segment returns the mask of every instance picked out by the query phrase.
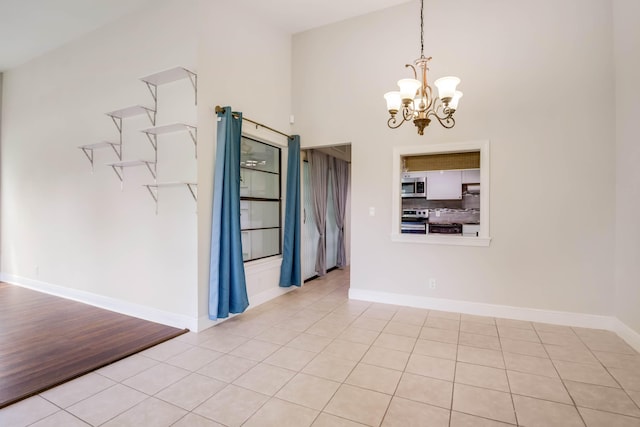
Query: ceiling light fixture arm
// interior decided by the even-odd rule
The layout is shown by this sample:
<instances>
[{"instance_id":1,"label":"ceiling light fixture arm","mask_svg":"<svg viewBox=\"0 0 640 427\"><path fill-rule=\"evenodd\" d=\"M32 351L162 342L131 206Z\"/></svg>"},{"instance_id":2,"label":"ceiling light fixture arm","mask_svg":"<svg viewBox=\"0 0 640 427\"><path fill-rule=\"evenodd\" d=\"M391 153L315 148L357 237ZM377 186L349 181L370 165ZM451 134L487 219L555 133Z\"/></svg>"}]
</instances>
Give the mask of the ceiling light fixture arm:
<instances>
[{"instance_id":1,"label":"ceiling light fixture arm","mask_svg":"<svg viewBox=\"0 0 640 427\"><path fill-rule=\"evenodd\" d=\"M455 127L455 120L453 116L454 110L440 104L436 109L431 111L426 114L430 117L435 117L442 126L448 129ZM440 111L445 115L442 116L437 113Z\"/></svg>"},{"instance_id":2,"label":"ceiling light fixture arm","mask_svg":"<svg viewBox=\"0 0 640 427\"><path fill-rule=\"evenodd\" d=\"M413 64L405 64L406 69L407 68L411 68L413 72L414 76L414 79L418 79L417 75L417 71Z\"/></svg>"},{"instance_id":3,"label":"ceiling light fixture arm","mask_svg":"<svg viewBox=\"0 0 640 427\"><path fill-rule=\"evenodd\" d=\"M396 129L400 127L404 122L409 120L413 118L412 117L406 118L408 117L402 117L402 119L399 123L396 119L395 114L389 118L387 123L389 128L394 129ZM404 111L403 109L403 113L404 115Z\"/></svg>"}]
</instances>

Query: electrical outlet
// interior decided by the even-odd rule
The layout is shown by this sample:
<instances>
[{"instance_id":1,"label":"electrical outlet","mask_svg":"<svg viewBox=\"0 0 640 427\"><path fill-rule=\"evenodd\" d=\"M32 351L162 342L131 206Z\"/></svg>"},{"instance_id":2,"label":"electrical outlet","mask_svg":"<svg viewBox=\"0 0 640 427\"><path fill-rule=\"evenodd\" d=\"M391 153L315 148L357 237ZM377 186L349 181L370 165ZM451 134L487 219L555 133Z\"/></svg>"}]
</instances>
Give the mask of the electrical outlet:
<instances>
[{"instance_id":1,"label":"electrical outlet","mask_svg":"<svg viewBox=\"0 0 640 427\"><path fill-rule=\"evenodd\" d=\"M429 285L429 289L434 290L435 290L437 285L436 284L436 279L434 278L430 278L428 284Z\"/></svg>"}]
</instances>

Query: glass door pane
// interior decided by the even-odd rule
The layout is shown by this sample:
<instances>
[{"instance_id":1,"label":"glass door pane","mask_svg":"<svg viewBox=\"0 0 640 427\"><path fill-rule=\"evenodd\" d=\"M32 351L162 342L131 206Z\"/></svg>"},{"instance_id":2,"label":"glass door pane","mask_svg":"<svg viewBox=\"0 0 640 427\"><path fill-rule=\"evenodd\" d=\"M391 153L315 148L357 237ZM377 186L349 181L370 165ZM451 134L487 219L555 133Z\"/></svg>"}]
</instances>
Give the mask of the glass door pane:
<instances>
[{"instance_id":1,"label":"glass door pane","mask_svg":"<svg viewBox=\"0 0 640 427\"><path fill-rule=\"evenodd\" d=\"M304 235L303 236L302 254L303 264L303 279L308 279L318 274L315 268L319 235L313 211L313 205L311 191L309 164L304 161L303 168L303 191L304 195L303 228ZM327 206L325 235L326 239L326 269L335 267L337 263L337 247L339 230L335 220L335 211L331 181L331 177L329 175L327 193Z\"/></svg>"},{"instance_id":2,"label":"glass door pane","mask_svg":"<svg viewBox=\"0 0 640 427\"><path fill-rule=\"evenodd\" d=\"M243 260L256 259L262 258L278 254L280 251L279 245L280 241L279 228L275 228L273 229L263 229L242 231Z\"/></svg>"},{"instance_id":3,"label":"glass door pane","mask_svg":"<svg viewBox=\"0 0 640 427\"><path fill-rule=\"evenodd\" d=\"M303 222L303 243L302 247L303 275L303 280L309 279L317 274L315 270L315 263L317 252L317 244L319 236L316 225L313 212L313 205L311 199L311 190L309 166L308 162L303 162L303 195L304 199Z\"/></svg>"},{"instance_id":4,"label":"glass door pane","mask_svg":"<svg viewBox=\"0 0 640 427\"><path fill-rule=\"evenodd\" d=\"M335 220L335 208L333 198L332 176L330 174L328 179L327 200L326 231L326 267L327 269L335 267L337 263L338 227Z\"/></svg>"}]
</instances>

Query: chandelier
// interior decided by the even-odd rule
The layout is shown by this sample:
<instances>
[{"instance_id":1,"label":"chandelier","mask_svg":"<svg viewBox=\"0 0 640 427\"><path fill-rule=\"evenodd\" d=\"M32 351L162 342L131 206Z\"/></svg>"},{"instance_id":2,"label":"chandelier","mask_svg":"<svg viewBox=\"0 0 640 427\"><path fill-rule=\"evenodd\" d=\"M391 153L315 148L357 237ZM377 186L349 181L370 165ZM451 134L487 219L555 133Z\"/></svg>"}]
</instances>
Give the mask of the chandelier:
<instances>
[{"instance_id":1,"label":"chandelier","mask_svg":"<svg viewBox=\"0 0 640 427\"><path fill-rule=\"evenodd\" d=\"M388 92L384 95L390 115L387 125L394 130L410 119L418 129L418 135L424 135L424 128L428 126L432 118L436 118L442 126L448 129L452 128L455 124L454 114L457 108L462 92L456 90L456 86L460 83L460 79L452 76L439 78L434 83L438 90L439 97L434 97L431 86L427 83L428 62L433 58L424 56L424 0L421 0L420 20L421 30L420 36L421 42L421 57L414 61L414 65L406 64L405 67L413 69L414 78L406 78L398 81L399 91ZM398 112L401 120L397 120L396 116Z\"/></svg>"}]
</instances>

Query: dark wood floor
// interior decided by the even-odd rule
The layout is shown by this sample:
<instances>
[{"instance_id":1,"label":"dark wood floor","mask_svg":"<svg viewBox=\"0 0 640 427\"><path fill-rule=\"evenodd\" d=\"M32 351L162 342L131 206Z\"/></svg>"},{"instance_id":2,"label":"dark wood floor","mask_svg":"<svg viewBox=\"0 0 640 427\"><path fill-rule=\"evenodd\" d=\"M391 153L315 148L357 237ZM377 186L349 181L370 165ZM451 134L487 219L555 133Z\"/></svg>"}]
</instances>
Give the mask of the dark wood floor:
<instances>
[{"instance_id":1,"label":"dark wood floor","mask_svg":"<svg viewBox=\"0 0 640 427\"><path fill-rule=\"evenodd\" d=\"M0 282L0 408L74 378L179 335L188 331L169 327L112 312L91 306Z\"/></svg>"}]
</instances>

